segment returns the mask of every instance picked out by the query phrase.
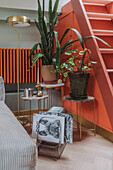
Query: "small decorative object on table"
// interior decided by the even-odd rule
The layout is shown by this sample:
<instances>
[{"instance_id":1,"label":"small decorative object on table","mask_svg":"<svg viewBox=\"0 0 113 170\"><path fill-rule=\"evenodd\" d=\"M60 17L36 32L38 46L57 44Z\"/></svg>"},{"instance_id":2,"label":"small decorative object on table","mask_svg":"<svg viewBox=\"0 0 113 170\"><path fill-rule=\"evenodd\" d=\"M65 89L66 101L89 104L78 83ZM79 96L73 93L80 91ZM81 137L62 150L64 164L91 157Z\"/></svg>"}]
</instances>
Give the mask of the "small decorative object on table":
<instances>
[{"instance_id":1,"label":"small decorative object on table","mask_svg":"<svg viewBox=\"0 0 113 170\"><path fill-rule=\"evenodd\" d=\"M35 86L37 90L37 97L42 97L43 95L43 91L42 93L40 84L38 84Z\"/></svg>"}]
</instances>

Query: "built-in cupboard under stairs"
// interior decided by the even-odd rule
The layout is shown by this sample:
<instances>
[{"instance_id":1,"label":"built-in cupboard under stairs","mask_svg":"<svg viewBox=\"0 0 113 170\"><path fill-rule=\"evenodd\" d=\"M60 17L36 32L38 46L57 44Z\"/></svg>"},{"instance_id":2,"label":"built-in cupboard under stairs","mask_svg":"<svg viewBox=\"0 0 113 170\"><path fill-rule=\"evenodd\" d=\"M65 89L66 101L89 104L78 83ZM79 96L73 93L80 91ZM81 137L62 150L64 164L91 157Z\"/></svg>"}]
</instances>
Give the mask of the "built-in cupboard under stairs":
<instances>
[{"instance_id":1,"label":"built-in cupboard under stairs","mask_svg":"<svg viewBox=\"0 0 113 170\"><path fill-rule=\"evenodd\" d=\"M105 108L106 108L110 123L111 123L112 130L113 132L113 1L109 0L71 0L72 2L73 8L83 37L91 35L92 36L94 35L99 37L106 41L111 47L109 47L105 45L99 41L92 38L90 40L86 40L86 47L90 49L92 52L92 60L96 60L98 64L94 67L94 71L96 79L98 83L102 98L104 102Z\"/></svg>"}]
</instances>

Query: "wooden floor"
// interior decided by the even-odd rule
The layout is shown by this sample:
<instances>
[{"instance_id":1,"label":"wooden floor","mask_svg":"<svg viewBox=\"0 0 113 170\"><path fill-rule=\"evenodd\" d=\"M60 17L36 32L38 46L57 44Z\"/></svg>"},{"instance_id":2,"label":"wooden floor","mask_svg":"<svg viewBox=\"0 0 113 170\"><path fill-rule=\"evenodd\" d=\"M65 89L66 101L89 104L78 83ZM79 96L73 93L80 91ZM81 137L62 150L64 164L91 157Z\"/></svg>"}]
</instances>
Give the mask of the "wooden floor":
<instances>
[{"instance_id":1,"label":"wooden floor","mask_svg":"<svg viewBox=\"0 0 113 170\"><path fill-rule=\"evenodd\" d=\"M77 129L74 129L74 137L73 144L67 144L65 149L60 159L53 159L48 157L40 156L38 158L38 170L113 170L113 143L111 142L110 142L99 135L93 136L93 132L91 132L87 129L83 127L82 128L82 141L79 141L79 131L78 133ZM74 127L76 126L75 121L74 123Z\"/></svg>"}]
</instances>

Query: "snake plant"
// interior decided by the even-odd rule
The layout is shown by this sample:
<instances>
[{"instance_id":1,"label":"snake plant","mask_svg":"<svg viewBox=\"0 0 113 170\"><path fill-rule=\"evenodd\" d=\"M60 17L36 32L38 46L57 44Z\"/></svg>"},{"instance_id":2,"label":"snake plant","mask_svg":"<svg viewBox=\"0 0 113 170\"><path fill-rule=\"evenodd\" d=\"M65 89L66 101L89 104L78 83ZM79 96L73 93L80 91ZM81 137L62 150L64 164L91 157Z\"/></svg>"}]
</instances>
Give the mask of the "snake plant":
<instances>
[{"instance_id":1,"label":"snake plant","mask_svg":"<svg viewBox=\"0 0 113 170\"><path fill-rule=\"evenodd\" d=\"M59 0L56 0L54 4L54 6L52 9L52 0L49 0L49 13L48 11L49 17L49 22L47 25L47 20L44 14L45 6L45 1L43 0L43 8L42 10L40 0L38 0L38 23L35 19L35 23L38 30L40 34L41 38L41 42L36 43L32 48L30 54L29 59L33 54L33 58L32 62L33 66L34 66L39 58L43 59L42 60L42 64L45 65L49 65L53 64L54 66L55 67L60 64L60 57L62 53L63 53L69 48L73 46L72 43L73 40L70 40L65 43L61 49L61 44L64 38L67 34L69 30L73 30L77 35L78 36L78 40L80 40L82 47L83 45L82 38L79 32L75 29L70 28L66 29L66 30L61 39L59 43L58 38L58 32L54 31L54 29L58 21L58 18L60 14L57 13L58 8ZM42 50L38 53L34 54L34 52L38 47ZM56 40L56 46L55 43L55 38Z\"/></svg>"},{"instance_id":2,"label":"snake plant","mask_svg":"<svg viewBox=\"0 0 113 170\"><path fill-rule=\"evenodd\" d=\"M61 55L62 54L68 49L74 45L72 44L78 41L79 41L81 45L83 50L85 49L83 40L88 38L92 38L92 36L90 36L82 38L81 34L76 29L72 28L67 28L64 33L60 41L58 39L58 32L54 31L55 29L55 27L58 21L58 18L60 14L57 13L58 8L59 0L56 0L53 7L52 2L52 0L49 0L49 9L48 13L49 17L49 23L47 23L47 19L44 14L45 10L45 0L43 0L43 9L41 6L40 0L38 0L38 23L35 19L35 23L38 30L40 34L41 38L41 42L36 43L32 48L30 54L29 59L33 54L32 65L34 66L39 58L43 59L42 60L42 64L45 65L49 65L53 64L55 68L59 66L60 65ZM78 39L74 40L68 40L62 47L61 44L62 42L65 37L70 30L75 32L76 36L77 34ZM105 44L109 46L106 42L99 38L95 36L94 37L99 40ZM41 49L39 53L34 54L34 52L38 47ZM58 73L56 70L56 78L58 74ZM56 44L55 42L56 40Z\"/></svg>"}]
</instances>

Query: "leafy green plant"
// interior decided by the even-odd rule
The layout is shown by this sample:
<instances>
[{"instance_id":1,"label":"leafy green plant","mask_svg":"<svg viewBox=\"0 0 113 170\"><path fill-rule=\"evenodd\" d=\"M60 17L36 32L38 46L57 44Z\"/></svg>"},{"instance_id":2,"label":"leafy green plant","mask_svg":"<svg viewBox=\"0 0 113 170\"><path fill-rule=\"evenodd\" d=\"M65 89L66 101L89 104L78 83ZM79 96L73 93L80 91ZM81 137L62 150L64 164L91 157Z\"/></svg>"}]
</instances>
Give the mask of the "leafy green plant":
<instances>
[{"instance_id":1,"label":"leafy green plant","mask_svg":"<svg viewBox=\"0 0 113 170\"><path fill-rule=\"evenodd\" d=\"M56 70L54 70L58 73L60 73L60 76L63 76L63 81L66 81L66 77L68 77L68 73L73 72L75 71L79 73L84 72L90 72L92 67L93 67L94 64L97 64L97 62L93 61L90 60L91 52L90 50L85 48L84 51L79 51L78 53L78 49L65 52L66 55L71 57L66 60L65 58L66 61L62 63L58 66L56 66ZM58 81L60 84L62 81L61 77ZM87 60L86 58L85 60L86 54L86 52L88 52Z\"/></svg>"}]
</instances>

